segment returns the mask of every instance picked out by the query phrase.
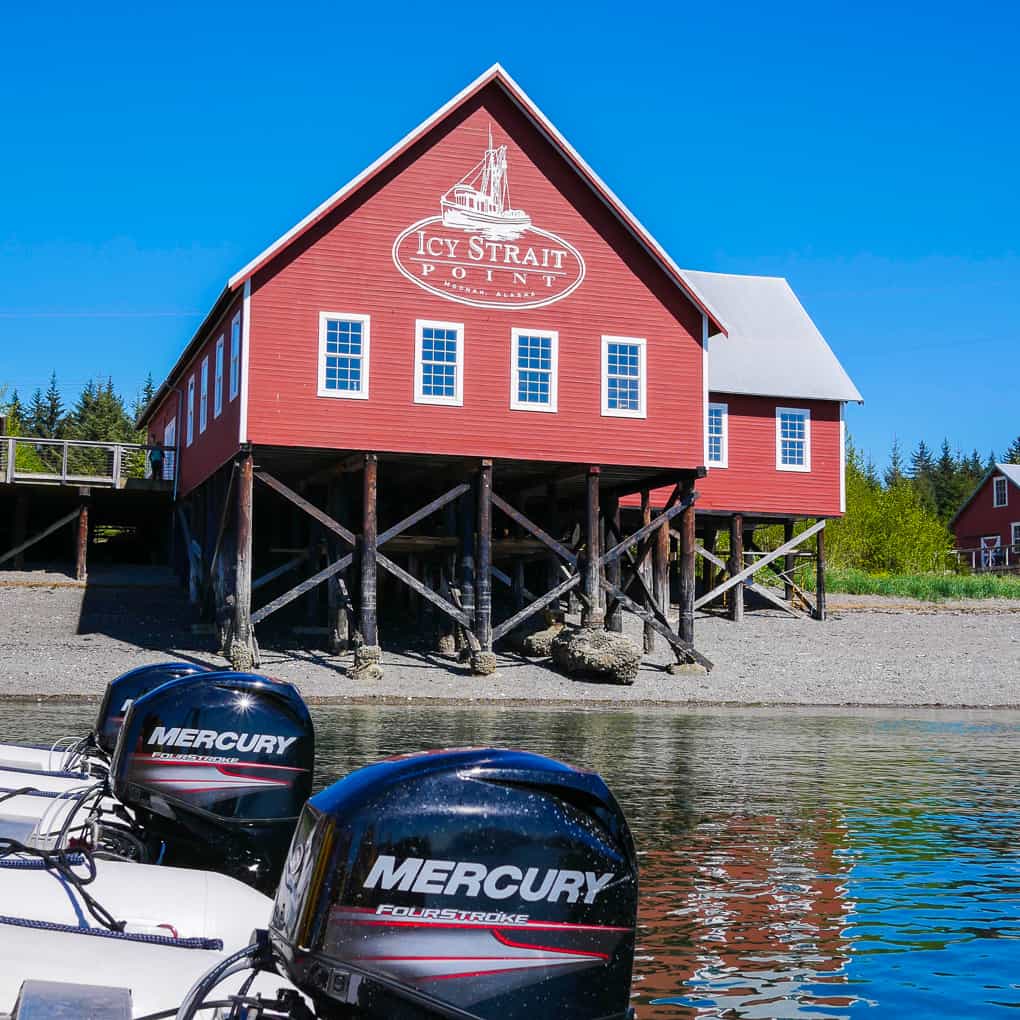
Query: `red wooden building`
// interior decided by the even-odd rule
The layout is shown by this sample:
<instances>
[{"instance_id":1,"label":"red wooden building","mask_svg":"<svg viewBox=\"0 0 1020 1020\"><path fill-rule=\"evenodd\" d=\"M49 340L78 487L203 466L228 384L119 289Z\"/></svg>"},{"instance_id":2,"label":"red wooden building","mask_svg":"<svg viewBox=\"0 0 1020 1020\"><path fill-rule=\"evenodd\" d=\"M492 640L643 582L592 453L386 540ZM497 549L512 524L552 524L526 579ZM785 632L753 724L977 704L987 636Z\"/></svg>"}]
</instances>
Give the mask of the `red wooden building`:
<instances>
[{"instance_id":1,"label":"red wooden building","mask_svg":"<svg viewBox=\"0 0 1020 1020\"><path fill-rule=\"evenodd\" d=\"M859 398L852 386L766 388L712 362L739 364L751 352L760 366L770 363L769 338L741 317L741 279L681 271L506 73L496 65L232 277L142 417L151 437L175 449L171 464L194 567L212 578L232 660L243 665L255 651L251 627L300 598L311 620L325 611L337 642L355 620L356 662L369 670L378 656L376 579L380 568L457 629L479 668L491 668L491 645L531 615L570 595L580 598L588 624L617 626L620 609L635 611L687 661L700 659L693 647L696 479L706 512L830 516L840 513L842 400ZM783 435L774 455L806 459L768 479L756 467L765 416ZM680 620L672 626L664 586L671 521L679 539ZM619 506L661 487L660 509L623 535ZM716 450L714 406L728 404L722 432L730 465L704 478ZM783 281L753 284L777 292L811 324ZM783 418L776 397L804 409L811 419ZM813 342L830 376L838 365L819 335ZM284 592L281 579L295 569L312 575ZM740 329L733 333L716 300L729 306ZM645 561L656 563L656 582L644 578ZM492 581L501 593L493 620ZM263 574L251 580L253 556Z\"/></svg>"},{"instance_id":2,"label":"red wooden building","mask_svg":"<svg viewBox=\"0 0 1020 1020\"><path fill-rule=\"evenodd\" d=\"M966 558L974 569L995 569L1020 565L1020 464L994 464L951 521L951 527L954 532L958 554Z\"/></svg>"}]
</instances>

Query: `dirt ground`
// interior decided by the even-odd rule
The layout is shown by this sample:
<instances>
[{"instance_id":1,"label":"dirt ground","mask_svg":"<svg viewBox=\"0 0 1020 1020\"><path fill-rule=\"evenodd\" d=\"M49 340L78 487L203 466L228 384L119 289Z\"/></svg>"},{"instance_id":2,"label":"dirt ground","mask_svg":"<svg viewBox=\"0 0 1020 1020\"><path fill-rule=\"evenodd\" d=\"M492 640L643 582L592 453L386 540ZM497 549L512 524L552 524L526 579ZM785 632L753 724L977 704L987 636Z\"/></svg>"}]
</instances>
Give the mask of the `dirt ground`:
<instances>
[{"instance_id":1,"label":"dirt ground","mask_svg":"<svg viewBox=\"0 0 1020 1020\"><path fill-rule=\"evenodd\" d=\"M393 625L383 635L383 679L376 683L355 683L348 675L350 655L332 656L317 645L321 638L292 635L263 649L263 672L294 682L309 700L503 702L728 704L743 705L1020 706L1020 602L921 603L870 596L832 596L827 622L795 619L773 610L751 610L740 625L716 616L698 615L696 644L716 665L710 674L673 676L662 668L670 659L663 650L647 656L635 684L622 686L567 679L542 662L502 653L494 677L473 678L465 667L424 649L400 651ZM194 627L182 593L165 571L95 574L85 588L62 575L37 572L0 574L0 698L97 698L109 679L137 665L173 657L222 666L208 633ZM640 622L628 618L627 631L639 638Z\"/></svg>"}]
</instances>

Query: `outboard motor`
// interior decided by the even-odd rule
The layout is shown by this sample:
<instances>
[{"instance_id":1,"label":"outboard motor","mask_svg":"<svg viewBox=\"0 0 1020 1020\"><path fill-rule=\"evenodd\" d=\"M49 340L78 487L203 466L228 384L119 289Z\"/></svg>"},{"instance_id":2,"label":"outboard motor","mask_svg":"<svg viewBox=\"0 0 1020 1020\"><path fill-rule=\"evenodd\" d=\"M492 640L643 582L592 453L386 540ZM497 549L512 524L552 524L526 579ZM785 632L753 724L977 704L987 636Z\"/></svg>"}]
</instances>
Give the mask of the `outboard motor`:
<instances>
[{"instance_id":1,"label":"outboard motor","mask_svg":"<svg viewBox=\"0 0 1020 1020\"><path fill-rule=\"evenodd\" d=\"M274 890L298 816L311 791L314 761L314 731L307 707L293 685L257 675L224 671L204 673L171 681L134 700L128 710L110 770L114 794L134 811L146 836L167 846L164 863L218 868L262 890Z\"/></svg>"},{"instance_id":2,"label":"outboard motor","mask_svg":"<svg viewBox=\"0 0 1020 1020\"><path fill-rule=\"evenodd\" d=\"M468 749L410 755L363 768L310 799L301 815L277 893L269 936L278 969L313 1001L317 1018L423 1018L621 1020L628 1017L638 889L637 864L629 828L614 798L599 775L524 751Z\"/></svg>"},{"instance_id":3,"label":"outboard motor","mask_svg":"<svg viewBox=\"0 0 1020 1020\"><path fill-rule=\"evenodd\" d=\"M169 662L142 666L121 675L109 683L101 704L93 737L95 744L108 756L114 753L118 735L126 713L132 702L149 691L171 680L207 672L207 668L196 664L183 662Z\"/></svg>"}]
</instances>

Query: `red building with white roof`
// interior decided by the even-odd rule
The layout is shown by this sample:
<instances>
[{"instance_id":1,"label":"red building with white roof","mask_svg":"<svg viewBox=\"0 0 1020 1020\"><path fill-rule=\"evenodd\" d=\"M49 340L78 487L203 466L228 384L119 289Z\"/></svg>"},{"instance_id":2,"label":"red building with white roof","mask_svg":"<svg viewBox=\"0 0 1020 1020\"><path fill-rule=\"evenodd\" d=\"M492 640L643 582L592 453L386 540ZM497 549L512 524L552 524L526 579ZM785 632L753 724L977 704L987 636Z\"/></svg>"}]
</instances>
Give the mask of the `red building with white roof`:
<instances>
[{"instance_id":1,"label":"red building with white roof","mask_svg":"<svg viewBox=\"0 0 1020 1020\"><path fill-rule=\"evenodd\" d=\"M216 582L222 618L232 601L231 658L243 665L255 649L250 628L301 597L313 618L325 607L336 642L355 603L361 664L375 661L378 567L450 620L479 661L524 618L578 592L589 625L617 627L621 607L635 611L689 662L693 632L694 499L703 514L825 518L842 512L842 402L861 399L784 281L681 271L507 74L496 65L232 277L142 417L152 439L175 448L170 461L190 547ZM670 523L680 524L681 620L672 627L661 583ZM660 489L661 516L639 525L630 543L623 542L619 507ZM291 570L313 571L310 579L249 613ZM493 623L491 580L510 586L503 622ZM658 565L658 598L639 569L647 559ZM305 525L280 524L280 506L289 504ZM316 581L325 582L327 606L314 603ZM252 556L266 573L251 581Z\"/></svg>"},{"instance_id":2,"label":"red building with white roof","mask_svg":"<svg viewBox=\"0 0 1020 1020\"><path fill-rule=\"evenodd\" d=\"M996 463L988 472L951 521L950 526L954 533L959 554L967 558L974 569L995 569L1020 565L1020 465Z\"/></svg>"}]
</instances>

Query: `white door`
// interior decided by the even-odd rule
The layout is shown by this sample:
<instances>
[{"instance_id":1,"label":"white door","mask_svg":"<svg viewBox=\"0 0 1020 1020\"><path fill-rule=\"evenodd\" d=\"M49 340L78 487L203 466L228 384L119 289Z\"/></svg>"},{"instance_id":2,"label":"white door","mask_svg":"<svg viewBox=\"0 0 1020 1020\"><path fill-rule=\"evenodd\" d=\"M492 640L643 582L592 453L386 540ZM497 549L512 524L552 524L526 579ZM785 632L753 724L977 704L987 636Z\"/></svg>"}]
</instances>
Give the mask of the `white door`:
<instances>
[{"instance_id":1,"label":"white door","mask_svg":"<svg viewBox=\"0 0 1020 1020\"><path fill-rule=\"evenodd\" d=\"M176 418L172 418L166 426L164 432L164 454L163 477L167 480L173 480L175 468L176 424Z\"/></svg>"},{"instance_id":2,"label":"white door","mask_svg":"<svg viewBox=\"0 0 1020 1020\"><path fill-rule=\"evenodd\" d=\"M980 541L981 551L981 565L986 568L996 566L1000 561L1001 554L999 550L1001 545L1001 536L997 535L981 537Z\"/></svg>"}]
</instances>

